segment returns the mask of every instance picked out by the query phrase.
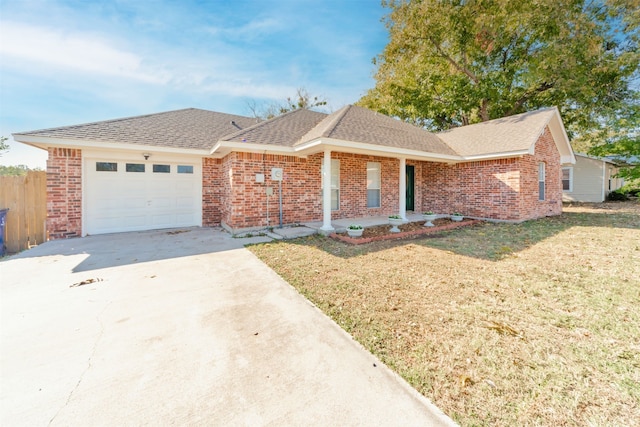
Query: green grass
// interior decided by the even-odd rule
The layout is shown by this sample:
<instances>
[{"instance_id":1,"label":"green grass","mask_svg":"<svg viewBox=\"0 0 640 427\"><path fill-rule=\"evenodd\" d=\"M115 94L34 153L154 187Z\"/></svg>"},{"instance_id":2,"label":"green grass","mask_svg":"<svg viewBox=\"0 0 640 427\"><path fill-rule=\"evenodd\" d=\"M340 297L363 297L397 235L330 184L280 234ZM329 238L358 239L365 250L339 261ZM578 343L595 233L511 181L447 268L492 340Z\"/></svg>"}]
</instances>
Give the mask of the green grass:
<instances>
[{"instance_id":1,"label":"green grass","mask_svg":"<svg viewBox=\"0 0 640 427\"><path fill-rule=\"evenodd\" d=\"M359 341L461 425L511 426L516 425L640 425L640 210L637 204L624 204L571 208L561 216L518 224L486 224L444 233L434 237L351 246L319 236L249 247L252 251Z\"/></svg>"}]
</instances>

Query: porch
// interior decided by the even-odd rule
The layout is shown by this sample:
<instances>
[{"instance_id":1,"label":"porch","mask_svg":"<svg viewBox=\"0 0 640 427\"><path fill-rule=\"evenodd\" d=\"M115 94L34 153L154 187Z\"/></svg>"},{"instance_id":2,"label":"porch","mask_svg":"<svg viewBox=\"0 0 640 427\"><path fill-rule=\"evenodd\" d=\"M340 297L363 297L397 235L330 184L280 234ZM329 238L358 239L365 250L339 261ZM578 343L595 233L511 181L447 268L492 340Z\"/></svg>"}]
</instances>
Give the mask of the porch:
<instances>
[{"instance_id":1,"label":"porch","mask_svg":"<svg viewBox=\"0 0 640 427\"><path fill-rule=\"evenodd\" d=\"M266 234L277 239L289 239L307 236L315 234L327 234L322 231L323 221L316 221L314 222L306 222L302 223L297 227L292 227L274 228ZM389 224L388 216L374 216L372 217L367 217L340 219L332 220L331 225L334 231L331 231L338 233L345 232L347 227L351 224L359 224L366 228L368 227ZM424 221L421 213L406 212L407 222ZM447 215L438 215L438 218L447 217Z\"/></svg>"}]
</instances>

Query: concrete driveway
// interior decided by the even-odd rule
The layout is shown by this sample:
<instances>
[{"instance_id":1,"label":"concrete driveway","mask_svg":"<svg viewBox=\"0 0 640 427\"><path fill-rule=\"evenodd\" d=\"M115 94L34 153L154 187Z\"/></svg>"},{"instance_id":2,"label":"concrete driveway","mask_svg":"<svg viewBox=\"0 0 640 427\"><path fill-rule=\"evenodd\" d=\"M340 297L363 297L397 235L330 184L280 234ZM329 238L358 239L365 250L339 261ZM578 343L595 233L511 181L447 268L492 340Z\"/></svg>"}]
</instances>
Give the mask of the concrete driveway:
<instances>
[{"instance_id":1,"label":"concrete driveway","mask_svg":"<svg viewBox=\"0 0 640 427\"><path fill-rule=\"evenodd\" d=\"M342 330L242 246L265 238L235 239L216 229L187 229L98 236L49 242L0 262L1 316L1 425L320 425L454 425L447 417L361 347Z\"/></svg>"}]
</instances>

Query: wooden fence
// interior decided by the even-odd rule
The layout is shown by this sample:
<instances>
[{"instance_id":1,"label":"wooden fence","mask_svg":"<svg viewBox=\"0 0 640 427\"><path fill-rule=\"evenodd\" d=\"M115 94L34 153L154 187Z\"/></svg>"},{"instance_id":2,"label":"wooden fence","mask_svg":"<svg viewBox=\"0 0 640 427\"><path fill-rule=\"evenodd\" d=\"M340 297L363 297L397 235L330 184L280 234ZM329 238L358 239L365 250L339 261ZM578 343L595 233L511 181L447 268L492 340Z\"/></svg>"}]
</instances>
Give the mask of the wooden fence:
<instances>
[{"instance_id":1,"label":"wooden fence","mask_svg":"<svg viewBox=\"0 0 640 427\"><path fill-rule=\"evenodd\" d=\"M46 171L31 171L23 176L0 176L0 209L8 209L5 226L5 245L8 253L15 253L46 241L47 236L46 229Z\"/></svg>"}]
</instances>

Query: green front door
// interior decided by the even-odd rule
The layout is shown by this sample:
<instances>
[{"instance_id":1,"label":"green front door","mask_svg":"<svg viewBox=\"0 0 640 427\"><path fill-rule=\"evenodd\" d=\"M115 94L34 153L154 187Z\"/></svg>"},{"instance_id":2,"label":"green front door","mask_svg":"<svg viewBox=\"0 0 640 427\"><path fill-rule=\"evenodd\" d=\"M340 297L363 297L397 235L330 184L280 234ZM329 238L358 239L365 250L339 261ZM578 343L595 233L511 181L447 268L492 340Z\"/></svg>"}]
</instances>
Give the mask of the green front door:
<instances>
[{"instance_id":1,"label":"green front door","mask_svg":"<svg viewBox=\"0 0 640 427\"><path fill-rule=\"evenodd\" d=\"M406 211L414 211L414 166L406 166Z\"/></svg>"}]
</instances>

